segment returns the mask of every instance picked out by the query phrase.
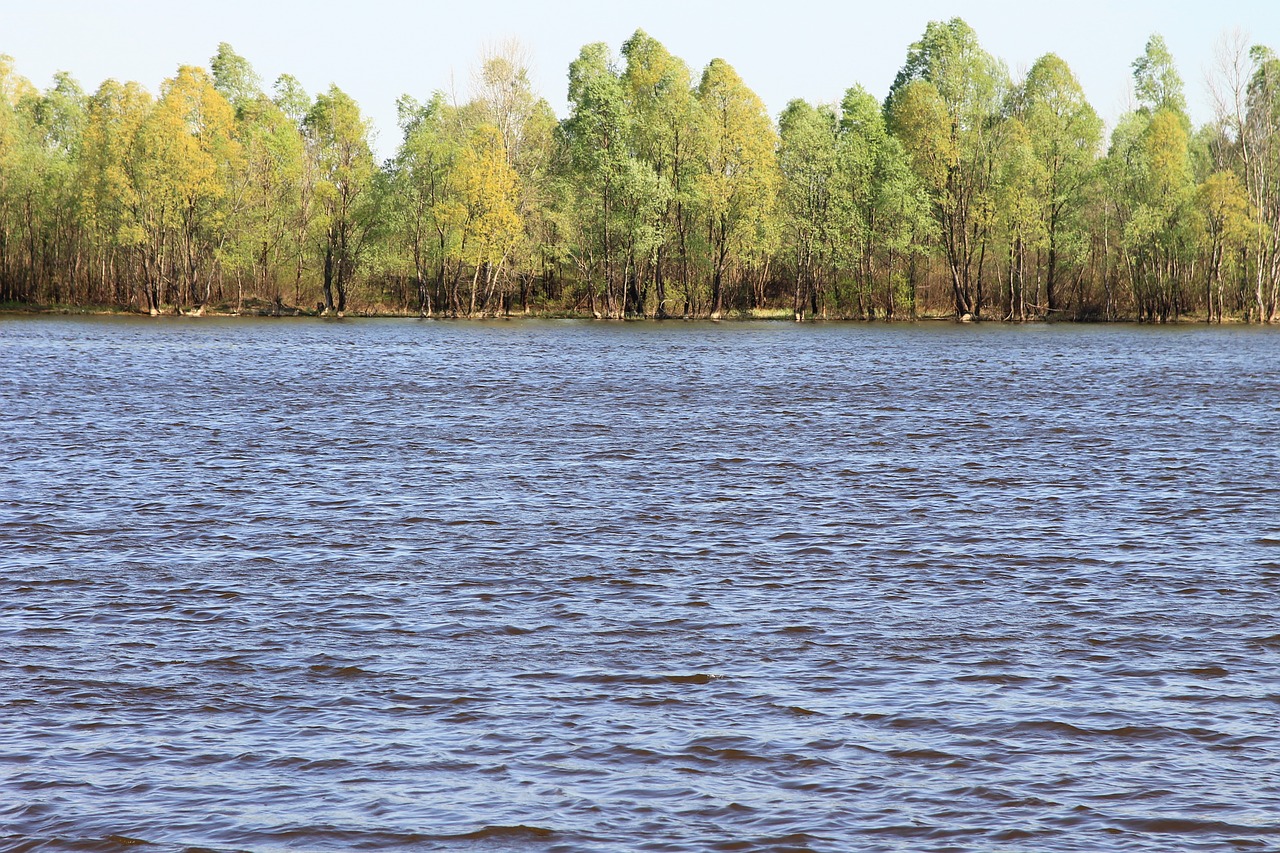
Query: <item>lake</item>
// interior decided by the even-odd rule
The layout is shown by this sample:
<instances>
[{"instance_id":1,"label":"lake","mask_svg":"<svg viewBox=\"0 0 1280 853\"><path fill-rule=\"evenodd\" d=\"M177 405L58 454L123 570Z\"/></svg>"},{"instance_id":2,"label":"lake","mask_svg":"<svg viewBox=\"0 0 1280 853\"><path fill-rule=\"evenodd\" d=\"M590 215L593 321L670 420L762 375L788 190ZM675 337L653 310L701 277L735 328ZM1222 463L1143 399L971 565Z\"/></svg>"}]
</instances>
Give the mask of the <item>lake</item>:
<instances>
[{"instance_id":1,"label":"lake","mask_svg":"<svg viewBox=\"0 0 1280 853\"><path fill-rule=\"evenodd\" d=\"M21 850L287 851L1198 851L1280 849L1280 330L1258 328L494 322L7 317L0 332L0 848Z\"/></svg>"}]
</instances>

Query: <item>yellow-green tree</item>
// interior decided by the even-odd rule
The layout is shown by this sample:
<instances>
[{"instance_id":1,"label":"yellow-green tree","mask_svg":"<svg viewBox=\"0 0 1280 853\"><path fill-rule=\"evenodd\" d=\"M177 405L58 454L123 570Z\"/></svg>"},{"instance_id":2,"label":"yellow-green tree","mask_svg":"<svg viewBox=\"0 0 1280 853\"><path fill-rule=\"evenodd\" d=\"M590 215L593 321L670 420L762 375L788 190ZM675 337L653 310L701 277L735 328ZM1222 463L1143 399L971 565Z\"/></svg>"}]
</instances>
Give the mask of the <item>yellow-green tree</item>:
<instances>
[{"instance_id":1,"label":"yellow-green tree","mask_svg":"<svg viewBox=\"0 0 1280 853\"><path fill-rule=\"evenodd\" d=\"M702 167L706 138L704 116L696 98L688 65L665 48L659 41L640 29L621 48L627 64L622 77L628 108L633 117L632 144L636 159L653 177L654 188L650 208L656 215L651 266L655 292L655 317L668 317L667 279L672 266L684 293L684 314L690 311L690 242L698 191L697 177Z\"/></svg>"},{"instance_id":2,"label":"yellow-green tree","mask_svg":"<svg viewBox=\"0 0 1280 853\"><path fill-rule=\"evenodd\" d=\"M316 191L323 214L323 234L321 250L323 262L323 287L325 311L346 312L349 289L373 222L372 187L376 169L369 141L370 126L351 97L335 85L317 97L305 119L306 127L315 150L320 176Z\"/></svg>"},{"instance_id":3,"label":"yellow-green tree","mask_svg":"<svg viewBox=\"0 0 1280 853\"><path fill-rule=\"evenodd\" d=\"M151 256L146 247L149 235L144 228L142 196L138 185L141 129L153 107L153 98L138 84L106 80L89 99L86 123L81 150L81 208L97 257L99 288L119 303L133 300L131 281L137 279L142 285L148 307L159 310L159 281L148 277L142 263Z\"/></svg>"},{"instance_id":4,"label":"yellow-green tree","mask_svg":"<svg viewBox=\"0 0 1280 853\"><path fill-rule=\"evenodd\" d=\"M1216 314L1217 322L1222 323L1225 305L1224 270L1235 266L1233 261L1241 250L1248 246L1257 229L1246 192L1236 173L1229 171L1216 171L1196 189L1196 204L1199 210L1203 229L1202 242L1208 257L1205 279L1206 322L1213 322Z\"/></svg>"},{"instance_id":5,"label":"yellow-green tree","mask_svg":"<svg viewBox=\"0 0 1280 853\"><path fill-rule=\"evenodd\" d=\"M469 316L476 313L479 284L483 276L485 290L482 304L489 306L495 288L505 275L507 263L521 236L522 223L518 211L520 192L518 176L508 161L501 131L492 125L482 125L473 134L459 156L457 166L463 216L462 232L459 247L461 259L473 267L469 303Z\"/></svg>"},{"instance_id":6,"label":"yellow-green tree","mask_svg":"<svg viewBox=\"0 0 1280 853\"><path fill-rule=\"evenodd\" d=\"M461 219L456 202L458 194L457 162L465 143L456 110L448 104L443 92L438 92L424 105L405 95L398 103L403 140L397 153L391 182L392 200L389 211L395 218L413 268L413 278L418 294L418 310L425 315L432 313L432 288L441 300L445 298L446 268L452 259L456 262L458 252L450 252L450 247L460 241L457 227ZM451 307L456 310L456 299L450 299Z\"/></svg>"},{"instance_id":7,"label":"yellow-green tree","mask_svg":"<svg viewBox=\"0 0 1280 853\"><path fill-rule=\"evenodd\" d=\"M151 251L149 280L153 287L152 310L159 310L159 287L165 250L172 248L175 253L174 273L185 288L185 297L200 312L209 299L219 251L225 245L229 215L228 196L233 180L241 170L242 149L235 138L234 112L224 97L216 90L211 77L202 68L182 66L175 77L164 82L159 99L140 129L139 165L135 177L144 209L142 223L149 236Z\"/></svg>"},{"instance_id":8,"label":"yellow-green tree","mask_svg":"<svg viewBox=\"0 0 1280 853\"><path fill-rule=\"evenodd\" d=\"M32 298L28 265L18 258L22 250L23 234L29 220L23 212L37 191L37 183L31 172L35 151L34 129L28 116L23 114L20 105L36 97L38 93L27 79L17 74L11 57L0 54L0 300L28 300Z\"/></svg>"},{"instance_id":9,"label":"yellow-green tree","mask_svg":"<svg viewBox=\"0 0 1280 853\"><path fill-rule=\"evenodd\" d=\"M1139 202L1125 230L1124 241L1130 257L1131 277L1139 319L1164 322L1182 311L1181 285L1189 270L1190 254L1194 247L1194 231L1189 217L1194 190L1191 170L1189 140L1183 116L1169 109L1160 109L1147 120L1138 148L1141 178L1136 188Z\"/></svg>"},{"instance_id":10,"label":"yellow-green tree","mask_svg":"<svg viewBox=\"0 0 1280 853\"><path fill-rule=\"evenodd\" d=\"M238 254L252 269L260 294L271 297L278 311L283 303L280 275L294 225L300 214L306 165L304 141L295 124L272 100L260 92L238 108L237 137L243 152L242 187L239 191L242 213L237 224Z\"/></svg>"},{"instance_id":11,"label":"yellow-green tree","mask_svg":"<svg viewBox=\"0 0 1280 853\"><path fill-rule=\"evenodd\" d=\"M568 70L570 114L560 127L565 150L562 191L566 229L570 233L569 252L587 289L586 297L592 314L601 315L599 303L602 299L605 315L620 316L622 312L621 283L626 240L625 213L636 165L629 148L634 120L610 50L604 42L584 46Z\"/></svg>"},{"instance_id":12,"label":"yellow-green tree","mask_svg":"<svg viewBox=\"0 0 1280 853\"><path fill-rule=\"evenodd\" d=\"M549 103L537 95L532 84L528 53L518 41L509 40L487 51L473 77L474 98L464 111L474 117L471 127L488 125L498 130L507 161L519 178L520 196L517 211L524 228L521 240L513 247L505 267L504 282L511 278L519 280L521 302L527 311L531 280L540 266L543 273L556 237L553 218L550 214L553 139L557 121Z\"/></svg>"},{"instance_id":13,"label":"yellow-green tree","mask_svg":"<svg viewBox=\"0 0 1280 853\"><path fill-rule=\"evenodd\" d=\"M999 123L995 133L996 150L999 173L996 183L994 213L1008 243L1008 278L1005 293L1006 318L1025 320L1029 313L1028 308L1038 308L1047 314L1053 310L1051 297L1045 295L1043 303L1039 286L1042 278L1035 274L1035 289L1029 293L1028 281L1030 274L1029 255L1038 254L1040 249L1049 242L1046 236L1046 208L1050 202L1042 191L1048 180L1044 163L1037 157L1032 134L1020 118L1012 116ZM1052 295L1052 287L1046 286L1045 292Z\"/></svg>"},{"instance_id":14,"label":"yellow-green tree","mask_svg":"<svg viewBox=\"0 0 1280 853\"><path fill-rule=\"evenodd\" d=\"M1063 256L1075 261L1083 242L1079 214L1087 197L1101 140L1102 122L1088 102L1078 81L1067 64L1055 54L1045 54L1032 67L1016 95L1016 112L1025 126L1031 147L1039 166L1034 175L1034 192L1042 202L1041 212L1046 248L1044 309L1050 314L1059 309L1059 284Z\"/></svg>"},{"instance_id":15,"label":"yellow-green tree","mask_svg":"<svg viewBox=\"0 0 1280 853\"><path fill-rule=\"evenodd\" d=\"M813 106L800 98L789 102L780 117L779 173L781 177L778 214L787 238L794 277L793 312L796 321L802 320L807 309L816 315L821 309L825 286L830 284L835 226L833 210L837 176L837 117L831 108Z\"/></svg>"},{"instance_id":16,"label":"yellow-green tree","mask_svg":"<svg viewBox=\"0 0 1280 853\"><path fill-rule=\"evenodd\" d=\"M732 262L744 254L751 240L774 210L779 180L775 153L778 146L778 137L761 99L742 80L730 65L722 59L713 59L704 71L698 89L698 99L703 112L706 132L705 171L701 176L700 198L710 238L712 279L711 316L717 319L724 311L725 276Z\"/></svg>"},{"instance_id":17,"label":"yellow-green tree","mask_svg":"<svg viewBox=\"0 0 1280 853\"><path fill-rule=\"evenodd\" d=\"M983 303L983 272L993 219L995 170L992 162L993 130L1008 83L1007 70L980 46L975 31L962 20L957 17L947 22L930 22L921 40L912 45L891 90L888 103L894 130L913 153L922 183L930 195L951 280L956 315L980 315ZM914 151L917 142L924 150Z\"/></svg>"},{"instance_id":18,"label":"yellow-green tree","mask_svg":"<svg viewBox=\"0 0 1280 853\"><path fill-rule=\"evenodd\" d=\"M841 103L833 193L833 224L837 234L835 250L837 264L853 273L859 315L870 317L874 311L872 295L876 289L876 277L880 277L880 301L885 318L892 318L900 306L914 314L915 306L914 281L910 272L930 230L932 221L927 199L901 140L889 133L882 107L861 85L848 89Z\"/></svg>"}]
</instances>

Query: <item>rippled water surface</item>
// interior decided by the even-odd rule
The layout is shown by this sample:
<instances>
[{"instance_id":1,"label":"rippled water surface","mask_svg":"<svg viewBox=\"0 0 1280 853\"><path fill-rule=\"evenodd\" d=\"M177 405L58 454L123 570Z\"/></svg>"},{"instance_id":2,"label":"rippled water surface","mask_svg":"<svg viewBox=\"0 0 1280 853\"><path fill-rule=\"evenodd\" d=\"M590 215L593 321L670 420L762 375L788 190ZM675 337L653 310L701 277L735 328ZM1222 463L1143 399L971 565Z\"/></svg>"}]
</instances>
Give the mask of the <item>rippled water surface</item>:
<instances>
[{"instance_id":1,"label":"rippled water surface","mask_svg":"<svg viewBox=\"0 0 1280 853\"><path fill-rule=\"evenodd\" d=\"M0 850L141 850L784 851L1172 851L1280 849L1280 338L1274 330L524 323L8 319L0 332Z\"/></svg>"}]
</instances>

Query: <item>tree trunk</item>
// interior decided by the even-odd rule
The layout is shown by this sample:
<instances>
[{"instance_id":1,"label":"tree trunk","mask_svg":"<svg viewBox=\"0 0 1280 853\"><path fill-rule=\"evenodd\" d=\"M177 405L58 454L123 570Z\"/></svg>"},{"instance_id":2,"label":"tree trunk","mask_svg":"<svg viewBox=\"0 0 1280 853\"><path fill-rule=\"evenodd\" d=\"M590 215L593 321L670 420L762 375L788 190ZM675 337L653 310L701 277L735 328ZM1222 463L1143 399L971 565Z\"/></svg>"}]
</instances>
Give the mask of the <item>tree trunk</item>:
<instances>
[{"instance_id":1,"label":"tree trunk","mask_svg":"<svg viewBox=\"0 0 1280 853\"><path fill-rule=\"evenodd\" d=\"M323 279L324 314L329 314L334 310L333 287L335 272L334 255L332 241L326 243L324 262Z\"/></svg>"}]
</instances>

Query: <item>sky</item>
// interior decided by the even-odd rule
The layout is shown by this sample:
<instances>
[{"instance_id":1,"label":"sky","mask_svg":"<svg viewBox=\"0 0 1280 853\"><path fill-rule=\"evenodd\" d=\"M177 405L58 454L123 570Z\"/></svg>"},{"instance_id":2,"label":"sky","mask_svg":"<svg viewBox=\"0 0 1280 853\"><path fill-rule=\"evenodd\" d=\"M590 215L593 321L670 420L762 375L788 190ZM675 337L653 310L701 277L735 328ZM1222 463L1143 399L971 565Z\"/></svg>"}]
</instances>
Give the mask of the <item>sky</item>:
<instances>
[{"instance_id":1,"label":"sky","mask_svg":"<svg viewBox=\"0 0 1280 853\"><path fill-rule=\"evenodd\" d=\"M649 0L639 3L575 0L536 3L525 0L365 0L361 2L232 0L186 3L163 0L47 0L37 3L0 0L0 52L14 56L18 72L43 89L57 70L69 71L90 92L107 78L136 80L153 92L183 64L205 65L223 40L248 59L268 85L283 72L295 75L312 94L335 83L358 101L377 129L376 149L390 157L398 141L395 100L404 93L423 100L439 88L466 100L471 70L486 49L515 37L531 55L534 84L561 117L566 114L567 67L585 43L604 41L615 50L639 27L698 71L714 57L727 59L776 116L793 97L833 104L855 83L882 98L928 21L962 17L975 29L984 48L1006 63L1016 78L1044 53L1055 52L1072 66L1096 110L1111 125L1130 105L1131 64L1154 31L1165 36L1184 79L1193 120L1199 125L1213 117L1205 82L1220 36L1239 28L1255 42L1280 48L1280 3L1275 0L1135 0L1075 0L1041 3L1030 0L955 0L940 2L773 0Z\"/></svg>"}]
</instances>

